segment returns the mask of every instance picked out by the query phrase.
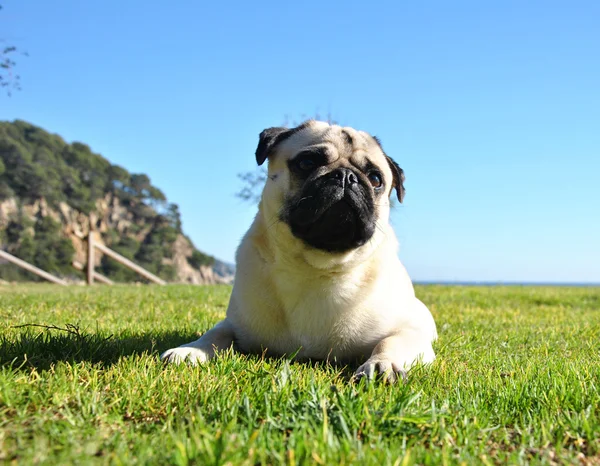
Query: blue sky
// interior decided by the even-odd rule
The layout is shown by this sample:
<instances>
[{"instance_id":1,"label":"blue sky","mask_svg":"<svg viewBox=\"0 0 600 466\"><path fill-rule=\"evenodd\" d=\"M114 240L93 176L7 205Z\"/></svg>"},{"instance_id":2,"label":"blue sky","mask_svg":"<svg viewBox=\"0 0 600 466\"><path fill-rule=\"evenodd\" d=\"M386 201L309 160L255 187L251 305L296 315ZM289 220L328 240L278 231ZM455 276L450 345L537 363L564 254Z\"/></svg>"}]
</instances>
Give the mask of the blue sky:
<instances>
[{"instance_id":1,"label":"blue sky","mask_svg":"<svg viewBox=\"0 0 600 466\"><path fill-rule=\"evenodd\" d=\"M235 174L254 169L254 152L261 129L306 115L331 113L339 122L379 135L387 153L397 160L407 174L405 203L396 207L391 217L401 243L400 256L415 280L583 282L600 282L600 26L600 3L595 1L413 2L197 2L41 0L3 0L0 15L0 36L30 54L17 60L23 90L10 97L0 94L0 120L24 119L71 140L83 141L114 163L148 175L181 209L184 228L199 248L229 262L256 209L233 196L241 185Z\"/></svg>"}]
</instances>

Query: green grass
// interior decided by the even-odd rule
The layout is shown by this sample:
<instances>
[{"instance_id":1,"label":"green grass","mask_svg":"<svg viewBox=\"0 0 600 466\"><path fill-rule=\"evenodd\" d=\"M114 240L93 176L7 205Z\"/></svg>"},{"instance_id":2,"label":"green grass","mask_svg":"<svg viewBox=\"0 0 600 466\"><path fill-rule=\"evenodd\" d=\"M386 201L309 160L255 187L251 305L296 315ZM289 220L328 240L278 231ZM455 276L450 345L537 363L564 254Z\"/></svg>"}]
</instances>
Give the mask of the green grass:
<instances>
[{"instance_id":1,"label":"green grass","mask_svg":"<svg viewBox=\"0 0 600 466\"><path fill-rule=\"evenodd\" d=\"M194 338L224 316L230 287L155 286L61 287L42 285L0 287L0 462L62 464L362 464L600 464L600 288L419 286L416 293L431 309L438 323L437 361L430 367L411 370L407 384L391 386L380 383L350 383L351 368L304 364L229 353L203 367L163 366L157 358L161 351ZM59 327L65 330L15 326L32 323Z\"/></svg>"}]
</instances>

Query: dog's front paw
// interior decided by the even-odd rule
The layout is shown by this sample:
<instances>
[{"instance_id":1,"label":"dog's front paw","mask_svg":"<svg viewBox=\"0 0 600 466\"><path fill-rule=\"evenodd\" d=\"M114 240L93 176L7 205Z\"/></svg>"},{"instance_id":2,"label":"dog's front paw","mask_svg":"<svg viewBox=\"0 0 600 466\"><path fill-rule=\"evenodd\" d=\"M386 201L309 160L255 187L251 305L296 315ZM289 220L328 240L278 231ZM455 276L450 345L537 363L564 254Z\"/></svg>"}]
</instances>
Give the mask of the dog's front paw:
<instances>
[{"instance_id":1,"label":"dog's front paw","mask_svg":"<svg viewBox=\"0 0 600 466\"><path fill-rule=\"evenodd\" d=\"M399 380L406 381L407 377L406 371L399 365L389 359L380 357L371 357L357 369L353 377L356 381L362 378L372 379L379 375L387 382L394 383Z\"/></svg>"},{"instance_id":2,"label":"dog's front paw","mask_svg":"<svg viewBox=\"0 0 600 466\"><path fill-rule=\"evenodd\" d=\"M167 363L182 364L180 363L186 362L192 365L197 365L207 361L213 356L200 348L182 346L182 347L173 348L166 351L160 356L161 360Z\"/></svg>"}]
</instances>

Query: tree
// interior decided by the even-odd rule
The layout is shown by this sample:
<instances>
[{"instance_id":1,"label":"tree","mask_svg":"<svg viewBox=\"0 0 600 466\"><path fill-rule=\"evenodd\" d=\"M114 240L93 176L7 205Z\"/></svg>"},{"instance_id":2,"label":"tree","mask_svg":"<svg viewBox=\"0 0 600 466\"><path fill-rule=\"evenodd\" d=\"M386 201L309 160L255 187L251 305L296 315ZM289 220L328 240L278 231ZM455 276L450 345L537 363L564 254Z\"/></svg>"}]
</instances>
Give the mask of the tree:
<instances>
[{"instance_id":1,"label":"tree","mask_svg":"<svg viewBox=\"0 0 600 466\"><path fill-rule=\"evenodd\" d=\"M49 216L39 218L34 223L21 212L16 219L11 221L6 227L3 240L11 253L21 259L34 264L46 271L54 274L69 275L73 273L71 262L75 251L72 242L62 235L60 225ZM41 281L38 277L8 264L1 264L0 269L0 276L5 279L12 280L30 280Z\"/></svg>"},{"instance_id":2,"label":"tree","mask_svg":"<svg viewBox=\"0 0 600 466\"><path fill-rule=\"evenodd\" d=\"M50 216L39 218L35 226L35 254L32 262L42 269L52 273L64 274L66 275L72 272L72 268L71 264L75 250L71 241L61 235L60 223L55 222Z\"/></svg>"},{"instance_id":3,"label":"tree","mask_svg":"<svg viewBox=\"0 0 600 466\"><path fill-rule=\"evenodd\" d=\"M205 254L197 250L194 250L191 257L187 259L191 266L198 269L202 266L212 266L215 262L215 258L211 256Z\"/></svg>"},{"instance_id":4,"label":"tree","mask_svg":"<svg viewBox=\"0 0 600 466\"><path fill-rule=\"evenodd\" d=\"M164 192L151 184L150 178L144 174L130 174L126 169L112 164L101 155L93 153L88 145L78 142L68 144L63 139L29 123L17 120L13 122L0 122L0 200L14 198L19 205L30 205L43 198L55 212L64 203L82 214L88 214L98 208L100 200L105 199L110 202L117 199L121 202L116 216L126 220L119 226L115 223L104 232L105 244L128 258L139 262L151 271L168 280L175 277L175 269L170 263L175 243L181 232L181 218L178 206L168 202ZM7 227L0 229L0 245L12 253L49 271L69 275L73 273L71 262L74 247L60 227L47 216L30 221L27 215L13 214ZM115 281L139 280L138 276L111 259L102 260L102 273ZM0 264L0 278L12 280L29 279L29 274L18 271L11 265ZM196 255L194 259L198 262L202 256ZM210 262L208 255L203 261Z\"/></svg>"},{"instance_id":5,"label":"tree","mask_svg":"<svg viewBox=\"0 0 600 466\"><path fill-rule=\"evenodd\" d=\"M20 90L20 76L14 73L14 69L16 65L14 58L18 51L16 46L10 45L6 45L3 40L0 39L0 88L5 88L8 96L12 96L12 90ZM0 10L3 8L0 4Z\"/></svg>"},{"instance_id":6,"label":"tree","mask_svg":"<svg viewBox=\"0 0 600 466\"><path fill-rule=\"evenodd\" d=\"M267 178L267 169L263 166L253 171L250 171L238 174L238 178L243 182L243 187L234 195L244 201L248 201L257 204L260 200L262 190ZM301 121L294 120L290 120L289 115L286 115L281 126L286 127L294 127L299 125L303 121L309 119L306 115L302 115ZM324 118L317 112L312 118L315 120L322 120L332 124L338 124L333 118L330 112Z\"/></svg>"},{"instance_id":7,"label":"tree","mask_svg":"<svg viewBox=\"0 0 600 466\"><path fill-rule=\"evenodd\" d=\"M182 226L179 208L177 204L173 203L168 205L167 210L166 219L167 217L169 223L176 231L181 232Z\"/></svg>"}]
</instances>

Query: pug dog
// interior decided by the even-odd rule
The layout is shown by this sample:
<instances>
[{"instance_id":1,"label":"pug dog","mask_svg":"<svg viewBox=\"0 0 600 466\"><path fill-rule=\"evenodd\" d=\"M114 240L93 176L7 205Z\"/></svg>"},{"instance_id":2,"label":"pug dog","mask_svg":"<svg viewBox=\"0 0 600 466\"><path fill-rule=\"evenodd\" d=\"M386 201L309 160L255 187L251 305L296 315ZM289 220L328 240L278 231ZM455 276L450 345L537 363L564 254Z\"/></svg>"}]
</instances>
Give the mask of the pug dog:
<instances>
[{"instance_id":1,"label":"pug dog","mask_svg":"<svg viewBox=\"0 0 600 466\"><path fill-rule=\"evenodd\" d=\"M391 192L395 189L399 202L404 198L404 173L397 163L385 154L378 139L363 131L312 120L293 128L274 127L261 131L255 159L260 166L268 159L268 174L256 217L237 250L237 269L226 318L195 341L164 352L160 357L165 361L175 363L187 361L192 364L204 363L231 346L242 352L351 363L359 361L356 377L373 378L379 374L391 383L417 362L430 363L435 359L432 343L437 337L436 326L429 310L415 295L412 283L397 254L398 243L389 221Z\"/></svg>"}]
</instances>

